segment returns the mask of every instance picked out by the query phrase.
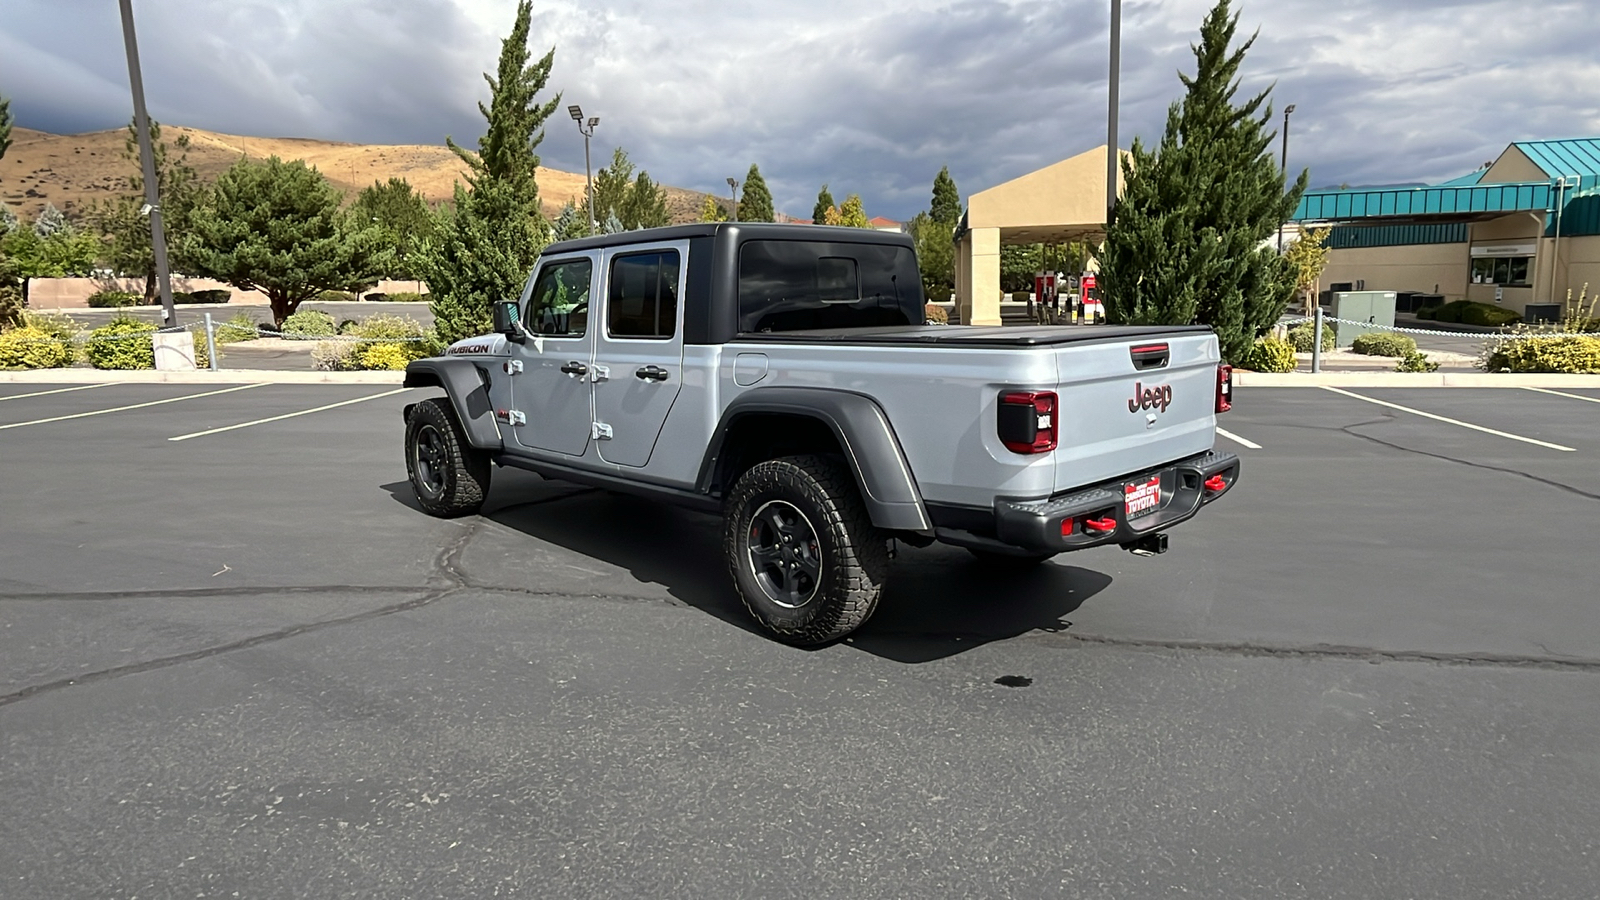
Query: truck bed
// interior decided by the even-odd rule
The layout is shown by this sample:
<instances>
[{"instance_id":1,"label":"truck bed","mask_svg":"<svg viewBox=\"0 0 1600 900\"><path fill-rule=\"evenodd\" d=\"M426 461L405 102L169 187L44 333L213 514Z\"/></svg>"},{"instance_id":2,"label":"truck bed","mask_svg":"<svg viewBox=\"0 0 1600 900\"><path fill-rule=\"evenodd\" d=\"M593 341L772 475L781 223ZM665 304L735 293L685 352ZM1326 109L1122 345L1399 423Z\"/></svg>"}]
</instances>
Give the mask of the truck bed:
<instances>
[{"instance_id":1,"label":"truck bed","mask_svg":"<svg viewBox=\"0 0 1600 900\"><path fill-rule=\"evenodd\" d=\"M1130 340L1183 333L1203 333L1212 330L1204 325L1170 326L983 326L904 325L879 327L740 333L733 340L740 343L879 345L934 344L955 347L994 348L1045 346Z\"/></svg>"}]
</instances>

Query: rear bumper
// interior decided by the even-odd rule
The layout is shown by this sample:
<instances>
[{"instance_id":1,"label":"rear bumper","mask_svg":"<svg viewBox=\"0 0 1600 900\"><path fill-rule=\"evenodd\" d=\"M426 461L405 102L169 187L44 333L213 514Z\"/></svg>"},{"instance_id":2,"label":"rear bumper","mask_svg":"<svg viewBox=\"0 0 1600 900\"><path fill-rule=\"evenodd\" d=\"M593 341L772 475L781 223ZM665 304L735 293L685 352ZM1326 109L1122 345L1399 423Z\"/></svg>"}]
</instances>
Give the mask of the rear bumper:
<instances>
[{"instance_id":1,"label":"rear bumper","mask_svg":"<svg viewBox=\"0 0 1600 900\"><path fill-rule=\"evenodd\" d=\"M1127 544L1175 526L1195 516L1201 508L1230 491L1240 475L1240 460L1235 454L1211 452L1111 481L1043 499L998 499L994 505L992 538L985 528L935 528L936 538L947 543L1004 553L1036 554L1064 552L1109 544ZM1124 489L1127 484L1145 482L1159 477L1163 500L1155 510L1131 519L1127 516Z\"/></svg>"}]
</instances>

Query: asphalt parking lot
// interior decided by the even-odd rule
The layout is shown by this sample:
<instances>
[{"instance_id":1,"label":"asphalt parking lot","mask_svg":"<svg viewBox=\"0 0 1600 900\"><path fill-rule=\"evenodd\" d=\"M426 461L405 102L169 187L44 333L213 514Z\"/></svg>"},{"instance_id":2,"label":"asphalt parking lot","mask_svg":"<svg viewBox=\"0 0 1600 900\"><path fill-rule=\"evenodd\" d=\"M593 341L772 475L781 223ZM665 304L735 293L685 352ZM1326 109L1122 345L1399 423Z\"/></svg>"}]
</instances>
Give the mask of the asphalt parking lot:
<instances>
[{"instance_id":1,"label":"asphalt parking lot","mask_svg":"<svg viewBox=\"0 0 1600 900\"><path fill-rule=\"evenodd\" d=\"M1070 554L1026 575L995 574L953 548L904 549L879 614L849 641L810 652L777 645L752 632L726 580L714 518L498 469L485 516L446 522L419 513L405 483L400 406L423 393L384 386L0 385L0 889L2 897L443 896L1582 897L1600 880L1600 620L1592 563L1600 500L1600 390L1241 388L1219 445L1244 457L1241 486L1172 536L1171 553L1143 560L1113 549Z\"/></svg>"}]
</instances>

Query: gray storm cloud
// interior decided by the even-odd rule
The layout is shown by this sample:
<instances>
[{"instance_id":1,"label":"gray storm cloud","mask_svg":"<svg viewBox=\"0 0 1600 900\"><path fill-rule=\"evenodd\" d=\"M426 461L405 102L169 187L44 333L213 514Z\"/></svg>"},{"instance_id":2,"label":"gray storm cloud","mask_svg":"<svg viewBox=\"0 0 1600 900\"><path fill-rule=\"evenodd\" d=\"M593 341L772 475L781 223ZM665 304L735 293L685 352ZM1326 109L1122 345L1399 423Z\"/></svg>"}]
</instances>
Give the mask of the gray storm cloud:
<instances>
[{"instance_id":1,"label":"gray storm cloud","mask_svg":"<svg viewBox=\"0 0 1600 900\"><path fill-rule=\"evenodd\" d=\"M964 192L976 191L1104 142L1107 17L1105 0L962 2L771 0L761 3L587 1L536 3L532 48L558 51L551 87L603 120L597 137L601 154L620 144L659 181L714 192L758 162L782 210L807 216L818 186L827 181L836 197L859 191L871 213L903 218L926 206L932 175L948 164ZM1314 185L1432 180L1471 171L1512 140L1600 134L1600 64L1591 60L1600 25L1581 3L1540 4L1537 17L1511 0L1351 0L1341 3L1282 0L1240 6L1242 31L1261 31L1245 66L1244 92L1275 84L1274 105L1296 103L1290 168L1310 167ZM510 0L167 0L135 3L151 113L164 121L235 133L371 142L440 143L446 134L469 142L482 131L476 105L515 6ZM0 22L0 86L24 126L63 133L116 127L129 117L125 66L115 5L101 0L7 0ZM1129 1L1124 8L1123 141L1157 138L1208 3L1200 0ZM562 117L552 121L541 152L548 166L581 171L583 144Z\"/></svg>"}]
</instances>

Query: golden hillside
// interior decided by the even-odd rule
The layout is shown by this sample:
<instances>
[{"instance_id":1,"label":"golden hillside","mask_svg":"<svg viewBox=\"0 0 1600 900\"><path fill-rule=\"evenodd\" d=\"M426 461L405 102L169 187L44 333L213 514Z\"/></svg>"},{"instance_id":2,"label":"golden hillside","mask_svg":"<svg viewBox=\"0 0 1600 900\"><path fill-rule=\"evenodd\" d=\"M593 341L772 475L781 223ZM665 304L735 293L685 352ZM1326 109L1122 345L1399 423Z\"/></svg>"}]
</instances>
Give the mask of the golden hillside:
<instances>
[{"instance_id":1,"label":"golden hillside","mask_svg":"<svg viewBox=\"0 0 1600 900\"><path fill-rule=\"evenodd\" d=\"M163 138L170 146L181 133L190 137L189 162L204 180L212 180L242 156L257 159L275 155L286 160L300 159L313 166L349 196L376 181L402 176L431 203L450 200L455 182L464 179L465 165L446 146L352 144L305 139L244 137L169 125L163 127ZM123 156L125 129L70 135L55 135L16 127L12 145L0 163L0 196L25 219L35 216L48 201L72 217L97 200L129 192L127 179L132 165ZM554 218L569 199L580 200L585 188L585 175L540 167L537 177L546 214ZM666 186L668 205L675 223L695 220L704 194Z\"/></svg>"}]
</instances>

